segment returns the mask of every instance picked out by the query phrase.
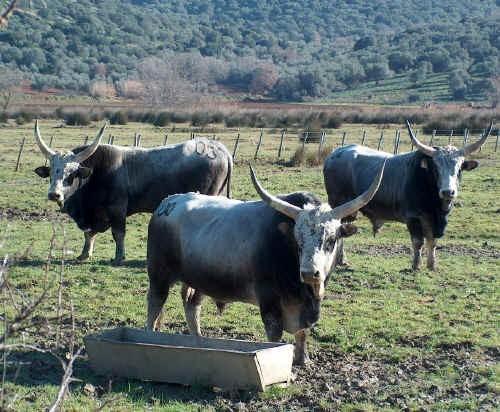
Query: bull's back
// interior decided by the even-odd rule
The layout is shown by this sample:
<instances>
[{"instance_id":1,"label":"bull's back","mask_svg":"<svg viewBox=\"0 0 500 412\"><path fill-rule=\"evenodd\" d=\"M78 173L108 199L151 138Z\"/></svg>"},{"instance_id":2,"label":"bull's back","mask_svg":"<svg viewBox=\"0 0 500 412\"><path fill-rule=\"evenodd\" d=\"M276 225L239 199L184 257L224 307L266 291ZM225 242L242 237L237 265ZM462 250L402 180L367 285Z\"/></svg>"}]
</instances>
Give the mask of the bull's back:
<instances>
[{"instance_id":1,"label":"bull's back","mask_svg":"<svg viewBox=\"0 0 500 412\"><path fill-rule=\"evenodd\" d=\"M230 155L215 142L193 140L182 144L167 147L151 149L129 155L126 162L128 181L129 214L140 212L152 212L165 197L177 193L198 192L206 194L217 194L222 183L227 177L230 159Z\"/></svg>"}]
</instances>

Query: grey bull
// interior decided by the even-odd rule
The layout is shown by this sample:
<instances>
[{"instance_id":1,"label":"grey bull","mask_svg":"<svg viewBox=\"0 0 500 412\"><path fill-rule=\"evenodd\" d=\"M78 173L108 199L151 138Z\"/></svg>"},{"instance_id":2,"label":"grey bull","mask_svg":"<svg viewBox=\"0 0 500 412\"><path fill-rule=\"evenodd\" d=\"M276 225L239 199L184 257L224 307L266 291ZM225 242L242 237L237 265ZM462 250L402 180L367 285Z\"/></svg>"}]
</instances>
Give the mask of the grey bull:
<instances>
[{"instance_id":1,"label":"grey bull","mask_svg":"<svg viewBox=\"0 0 500 412\"><path fill-rule=\"evenodd\" d=\"M457 196L462 172L475 169L478 165L477 160L465 160L466 156L479 149L492 131L492 123L479 140L460 149L452 146L440 147L431 147L419 141L416 137L409 122L407 122L408 131L411 139L417 150L399 155L394 155L357 145L351 145L334 150L324 162L324 179L330 205L333 207L362 192L369 186L371 177L382 163L386 162L386 170L379 189L375 196L361 211L372 222L374 236L386 221L398 221L406 224L412 240L414 251L412 267L415 270L419 268L421 260L421 251L425 238L427 249L427 267L432 270L436 269L435 257L436 239L444 235L450 211ZM346 263L345 254L341 244L339 256L341 262ZM354 220L356 216L352 215L345 221Z\"/></svg>"},{"instance_id":2,"label":"grey bull","mask_svg":"<svg viewBox=\"0 0 500 412\"><path fill-rule=\"evenodd\" d=\"M207 295L220 304L238 301L258 305L269 341L278 341L284 330L294 334L296 339L295 361L300 364L307 360L306 341L307 330L319 320L320 302L323 297L327 280L334 266L338 239L355 234L356 226L340 222L343 217L354 213L366 204L378 189L384 169L380 167L370 187L356 198L334 208L320 202L311 194L300 192L280 197L273 196L264 190L251 170L252 182L263 201L242 201L193 193L173 195L165 199L153 214L148 228L148 270L149 280L147 329L160 328L162 309L172 284L178 281L183 282L182 295L187 323L191 334L200 335L200 307L203 296Z\"/></svg>"},{"instance_id":3,"label":"grey bull","mask_svg":"<svg viewBox=\"0 0 500 412\"><path fill-rule=\"evenodd\" d=\"M162 199L171 194L195 191L209 195L230 194L230 181L233 164L232 157L226 148L221 143L201 138L174 145L151 148L132 148L100 144L105 127L101 129L96 138L90 145L79 147L67 152L58 152L48 147L41 137L37 122L35 126L35 138L41 151L50 161L50 166L39 167L34 171L41 177L50 177L48 199L57 202L63 212L68 213L85 234L85 243L81 254L78 259L83 260L88 259L92 255L96 234L111 229L116 244L115 263L120 264L125 257L125 243L126 217L139 212L152 212L158 206Z\"/></svg>"}]
</instances>

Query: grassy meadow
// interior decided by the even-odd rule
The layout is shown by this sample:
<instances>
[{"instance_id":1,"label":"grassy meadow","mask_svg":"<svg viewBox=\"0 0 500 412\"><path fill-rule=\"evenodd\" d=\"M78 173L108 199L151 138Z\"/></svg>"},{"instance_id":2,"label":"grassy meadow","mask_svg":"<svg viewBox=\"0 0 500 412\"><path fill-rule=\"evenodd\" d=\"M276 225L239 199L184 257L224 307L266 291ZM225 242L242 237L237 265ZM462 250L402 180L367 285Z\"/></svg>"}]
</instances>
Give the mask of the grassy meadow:
<instances>
[{"instance_id":1,"label":"grassy meadow","mask_svg":"<svg viewBox=\"0 0 500 412\"><path fill-rule=\"evenodd\" d=\"M498 153L494 153L494 138L475 157L482 163L477 170L464 174L458 202L451 215L446 235L438 244L438 271L410 272L410 239L403 224L387 224L374 239L366 218L357 220L361 232L347 240L346 250L352 267L334 273L328 286L320 320L308 339L313 364L293 369L297 379L289 388L273 388L265 393L231 392L98 376L91 371L85 355L74 364L74 381L64 404L64 410L341 410L345 411L400 410L494 410L500 406L499 354L500 194ZM93 259L83 264L75 261L83 244L83 233L46 198L48 184L31 171L45 162L33 141L33 123L0 127L0 254L12 260L8 273L15 302L20 303L20 298L34 299L47 283L51 284L49 295L36 314L37 319L57 316L58 323L42 323L10 338L8 343L22 342L53 350L64 357L70 349L71 311L73 315L78 347L84 334L119 325L144 327L148 282L145 266L148 214L128 218L126 244L128 257L123 267L110 266L115 247L110 231L98 236ZM288 163L299 146L296 130L286 133L281 159L277 158L281 130L266 128L258 159L253 161L260 131L256 129L229 129L215 125L213 130L198 131L196 135L215 136L233 152L236 136L240 133L232 184L233 198L257 199L249 177L247 162L251 159L264 186L272 192L311 191L326 200L321 166L292 165ZM48 354L22 348L4 352L3 406L16 410L44 410L56 398L62 374L59 362ZM215 305L207 298L202 308L202 331L205 335L260 340L266 339L258 308L242 304L230 304L223 316L217 316ZM116 145L132 145L135 131L142 134L142 146L162 145L167 132L169 144L189 139L191 128L177 125L175 130L131 123L125 126L110 126L104 142L112 134ZM52 135L54 148L71 149L97 133L98 123L88 127L60 127L60 122L43 121L40 128L47 143ZM341 129L327 131L326 149L339 146L346 131L345 143L360 143L364 128L367 146L377 147L381 131L377 126L344 125ZM180 334L187 331L177 285L166 302L163 331ZM392 152L395 130L403 125L390 125L384 132L383 149ZM9 291L4 290L2 312L12 317L15 311ZM22 136L27 136L19 172L14 170ZM400 152L411 149L406 130L402 130ZM306 145L312 160L318 151L317 144ZM64 302L64 313L56 314L59 295ZM436 143L447 144L447 137L439 137ZM430 136L418 135L427 143ZM294 337L286 334L285 339L292 342Z\"/></svg>"}]
</instances>

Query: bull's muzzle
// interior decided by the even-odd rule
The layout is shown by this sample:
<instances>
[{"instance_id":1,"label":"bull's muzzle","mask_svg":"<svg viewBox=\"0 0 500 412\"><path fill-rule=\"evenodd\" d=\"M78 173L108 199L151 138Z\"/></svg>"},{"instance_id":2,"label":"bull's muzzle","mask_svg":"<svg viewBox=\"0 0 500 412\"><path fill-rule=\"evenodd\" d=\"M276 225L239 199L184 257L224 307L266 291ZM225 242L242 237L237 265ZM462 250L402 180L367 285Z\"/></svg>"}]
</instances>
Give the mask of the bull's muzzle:
<instances>
[{"instance_id":1,"label":"bull's muzzle","mask_svg":"<svg viewBox=\"0 0 500 412\"><path fill-rule=\"evenodd\" d=\"M440 197L444 200L451 201L455 199L456 197L456 191L452 189L449 189L445 190L441 190L440 193Z\"/></svg>"},{"instance_id":2,"label":"bull's muzzle","mask_svg":"<svg viewBox=\"0 0 500 412\"><path fill-rule=\"evenodd\" d=\"M319 271L313 271L309 272L301 271L301 281L311 287L313 291L314 295L317 299L322 299L324 296L324 284L323 280Z\"/></svg>"},{"instance_id":3,"label":"bull's muzzle","mask_svg":"<svg viewBox=\"0 0 500 412\"><path fill-rule=\"evenodd\" d=\"M49 192L48 195L48 199L52 201L61 202L62 200L62 195L60 193L56 192Z\"/></svg>"}]
</instances>

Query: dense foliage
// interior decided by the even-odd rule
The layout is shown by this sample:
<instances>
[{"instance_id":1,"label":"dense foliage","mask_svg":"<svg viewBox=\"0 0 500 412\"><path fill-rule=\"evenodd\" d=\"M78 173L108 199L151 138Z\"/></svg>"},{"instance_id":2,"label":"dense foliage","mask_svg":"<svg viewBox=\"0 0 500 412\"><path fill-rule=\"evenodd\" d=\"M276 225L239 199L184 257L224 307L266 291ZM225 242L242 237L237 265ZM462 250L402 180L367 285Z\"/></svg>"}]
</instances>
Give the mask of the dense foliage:
<instances>
[{"instance_id":1,"label":"dense foliage","mask_svg":"<svg viewBox=\"0 0 500 412\"><path fill-rule=\"evenodd\" d=\"M53 0L44 3L32 0L32 6L39 18L23 13L16 14L11 20L7 29L0 33L0 66L17 68L29 74L35 87L42 89L48 86L81 91L90 91L92 82L103 81L116 86L125 80L139 78L139 66L146 59L155 56L167 61L182 53L190 53L198 58L190 60L192 65L211 67L211 75L201 78L202 84L254 94L273 96L282 100L296 100L329 96L332 92L357 88L368 82L376 82L402 75L408 89L416 89L434 74L445 74L449 92L441 97L460 99L483 98L493 87L492 81L499 76L500 29L498 25L500 0L473 2L462 0L380 0L369 2L358 0L305 0L300 2L283 0L105 0ZM189 74L179 73L192 83L192 66Z\"/></svg>"}]
</instances>

